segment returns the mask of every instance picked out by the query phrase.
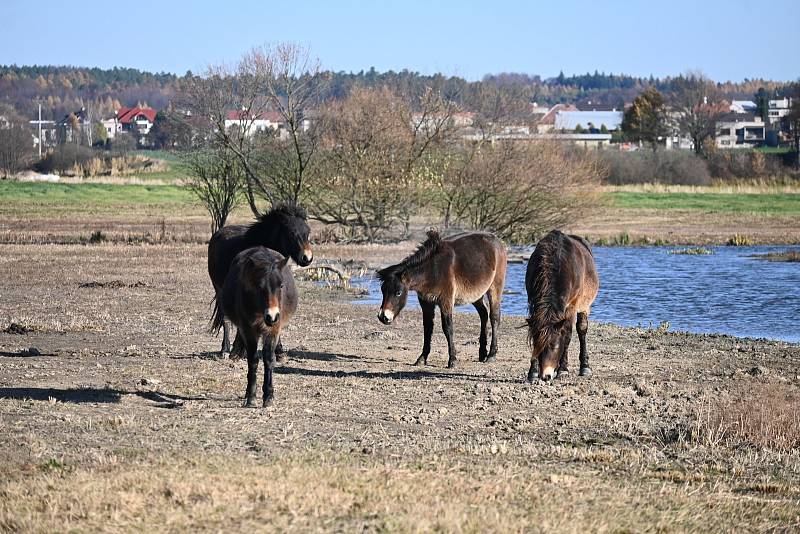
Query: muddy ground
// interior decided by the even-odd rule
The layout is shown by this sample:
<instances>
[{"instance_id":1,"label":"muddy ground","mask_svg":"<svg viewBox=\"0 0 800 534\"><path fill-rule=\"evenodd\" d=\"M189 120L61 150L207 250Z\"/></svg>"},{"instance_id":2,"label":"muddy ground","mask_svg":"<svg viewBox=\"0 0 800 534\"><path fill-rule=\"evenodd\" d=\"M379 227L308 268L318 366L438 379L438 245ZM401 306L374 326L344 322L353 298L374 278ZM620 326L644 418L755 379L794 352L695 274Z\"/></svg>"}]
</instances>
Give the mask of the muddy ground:
<instances>
[{"instance_id":1,"label":"muddy ground","mask_svg":"<svg viewBox=\"0 0 800 534\"><path fill-rule=\"evenodd\" d=\"M800 393L800 346L780 342L695 335L591 324L588 338L594 377L576 377L577 343L571 349L572 375L553 384L524 384L529 356L520 317L503 317L498 361L488 365L477 363L478 316L461 314L454 319L460 366L447 370L444 337L436 327L429 368L411 367L421 348L421 314L407 309L391 328L379 324L374 308L352 303L354 293L301 280L301 309L283 336L290 358L275 371L276 402L268 409L244 409L245 363L215 358L220 341L206 332L211 294L203 244L0 245L0 531L244 530L387 531L796 531L800 526L800 451L756 446L715 433L706 421L729 401ZM317 259L360 260L372 268L404 256L413 246L319 246Z\"/></svg>"}]
</instances>

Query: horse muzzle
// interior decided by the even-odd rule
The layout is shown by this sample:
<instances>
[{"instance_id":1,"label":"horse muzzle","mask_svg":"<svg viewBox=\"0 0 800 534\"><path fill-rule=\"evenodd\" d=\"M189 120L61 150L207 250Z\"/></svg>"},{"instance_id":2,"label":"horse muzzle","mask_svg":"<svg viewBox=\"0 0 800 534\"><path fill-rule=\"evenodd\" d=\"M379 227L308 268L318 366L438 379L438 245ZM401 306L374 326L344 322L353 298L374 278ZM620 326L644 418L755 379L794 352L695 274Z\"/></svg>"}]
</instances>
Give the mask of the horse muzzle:
<instances>
[{"instance_id":1,"label":"horse muzzle","mask_svg":"<svg viewBox=\"0 0 800 534\"><path fill-rule=\"evenodd\" d=\"M313 260L313 253L310 247L305 247L297 259L297 262L299 266L303 267L307 266L311 264Z\"/></svg>"},{"instance_id":2,"label":"horse muzzle","mask_svg":"<svg viewBox=\"0 0 800 534\"><path fill-rule=\"evenodd\" d=\"M378 318L383 324L387 325L391 324L394 318L394 312L387 310L381 310L378 315Z\"/></svg>"},{"instance_id":3,"label":"horse muzzle","mask_svg":"<svg viewBox=\"0 0 800 534\"><path fill-rule=\"evenodd\" d=\"M264 321L267 326L272 326L276 324L280 321L280 314L279 310L275 309L274 311L271 309L264 314Z\"/></svg>"}]
</instances>

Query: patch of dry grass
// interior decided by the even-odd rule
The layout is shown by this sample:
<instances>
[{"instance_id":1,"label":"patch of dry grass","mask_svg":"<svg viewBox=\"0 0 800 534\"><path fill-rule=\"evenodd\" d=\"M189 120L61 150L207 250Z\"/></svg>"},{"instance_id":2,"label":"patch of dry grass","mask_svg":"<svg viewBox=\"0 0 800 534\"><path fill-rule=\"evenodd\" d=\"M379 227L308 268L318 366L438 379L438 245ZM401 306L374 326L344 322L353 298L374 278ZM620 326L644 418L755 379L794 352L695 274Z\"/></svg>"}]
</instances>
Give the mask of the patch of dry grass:
<instances>
[{"instance_id":1,"label":"patch of dry grass","mask_svg":"<svg viewBox=\"0 0 800 534\"><path fill-rule=\"evenodd\" d=\"M260 459L246 455L237 457L162 458L144 465L112 459L89 469L72 467L55 458L31 467L28 476L0 485L0 529L15 531L115 530L217 531L221 530L318 531L486 532L556 531L560 532L689 531L787 527L798 519L791 500L742 499L740 493L705 483L703 477L646 479L620 477L590 469L566 472L549 465L533 465L520 458L515 462L487 462L474 458L450 455L434 459L408 458L397 460L356 454L351 456L307 453ZM779 491L747 487L774 497Z\"/></svg>"},{"instance_id":2,"label":"patch of dry grass","mask_svg":"<svg viewBox=\"0 0 800 534\"><path fill-rule=\"evenodd\" d=\"M776 384L768 384L756 388L745 396L730 400L711 401L703 406L696 415L696 439L708 445L715 446L721 444L734 445L743 445L780 451L791 451L800 447L800 394L796 389Z\"/></svg>"}]
</instances>

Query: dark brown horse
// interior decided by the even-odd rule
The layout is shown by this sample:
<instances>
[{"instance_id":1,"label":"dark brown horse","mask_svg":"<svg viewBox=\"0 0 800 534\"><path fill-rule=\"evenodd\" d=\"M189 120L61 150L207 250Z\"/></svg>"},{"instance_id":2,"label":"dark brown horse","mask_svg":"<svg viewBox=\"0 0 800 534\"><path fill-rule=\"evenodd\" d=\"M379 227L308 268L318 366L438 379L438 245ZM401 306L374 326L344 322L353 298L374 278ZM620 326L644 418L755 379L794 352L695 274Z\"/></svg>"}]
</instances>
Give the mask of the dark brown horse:
<instances>
[{"instance_id":1,"label":"dark brown horse","mask_svg":"<svg viewBox=\"0 0 800 534\"><path fill-rule=\"evenodd\" d=\"M215 318L221 314L219 306L219 295L234 257L241 251L256 246L265 246L291 258L300 266L310 265L313 257L309 239L310 231L305 210L297 206L287 205L279 205L248 226L238 225L224 226L213 235L208 246L208 271L215 290L214 314ZM223 320L223 337L221 353L230 352L229 327ZM234 342L234 356L240 355L241 343ZM282 352L280 345L277 352Z\"/></svg>"},{"instance_id":2,"label":"dark brown horse","mask_svg":"<svg viewBox=\"0 0 800 534\"><path fill-rule=\"evenodd\" d=\"M218 309L222 313L214 313L213 326L217 331L223 326L223 316L235 324L242 339L247 356L248 365L247 386L245 396L245 406L252 406L256 398L256 375L258 368L257 348L259 339L263 338L262 357L265 369L263 388L263 406L268 406L274 398L273 383L273 370L275 362L275 349L280 340L281 331L297 309L298 297L288 258L273 250L262 247L254 247L238 253L233 260L223 285Z\"/></svg>"},{"instance_id":3,"label":"dark brown horse","mask_svg":"<svg viewBox=\"0 0 800 534\"><path fill-rule=\"evenodd\" d=\"M557 371L559 377L568 372L568 351L574 323L576 325L580 343L580 376L587 376L591 374L586 346L586 337L590 308L599 290L599 281L592 253L588 243L582 238L553 230L539 241L528 263L525 282L528 299L529 316L527 320L532 351L531 364L527 378L529 382L533 382L538 362L539 378L551 381Z\"/></svg>"},{"instance_id":4,"label":"dark brown horse","mask_svg":"<svg viewBox=\"0 0 800 534\"><path fill-rule=\"evenodd\" d=\"M436 305L440 308L442 328L448 344L448 367L454 367L457 360L453 337L452 315L454 306L472 302L477 310L481 321L479 344L479 362L489 362L495 359L497 351L497 330L500 317L500 307L507 264L506 249L500 240L491 234L474 232L461 234L443 239L432 229L416 252L397 264L378 271L383 298L378 318L383 324L390 324L405 306L409 290L416 290L423 314L424 340L422 352L414 365L426 364L429 355ZM487 353L487 330L490 321L492 330L490 347Z\"/></svg>"}]
</instances>

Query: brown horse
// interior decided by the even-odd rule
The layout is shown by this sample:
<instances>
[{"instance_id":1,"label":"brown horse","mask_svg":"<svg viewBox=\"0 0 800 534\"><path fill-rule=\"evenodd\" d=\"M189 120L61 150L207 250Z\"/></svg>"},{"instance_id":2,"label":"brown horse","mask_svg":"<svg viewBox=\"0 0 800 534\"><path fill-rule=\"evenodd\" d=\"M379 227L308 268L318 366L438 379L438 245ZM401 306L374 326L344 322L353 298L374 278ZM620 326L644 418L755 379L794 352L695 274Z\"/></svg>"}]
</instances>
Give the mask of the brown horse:
<instances>
[{"instance_id":1,"label":"brown horse","mask_svg":"<svg viewBox=\"0 0 800 534\"><path fill-rule=\"evenodd\" d=\"M243 340L248 362L247 386L245 396L245 406L252 406L256 397L256 375L258 367L257 347L259 339L263 337L262 357L265 369L263 388L263 406L268 406L274 398L273 383L273 370L275 362L275 349L280 340L281 331L297 309L298 297L288 258L273 250L262 247L253 247L241 252L235 256L222 287L220 306L221 313L214 313L213 327L218 331L223 325L223 316L235 324Z\"/></svg>"},{"instance_id":2,"label":"brown horse","mask_svg":"<svg viewBox=\"0 0 800 534\"><path fill-rule=\"evenodd\" d=\"M527 320L532 354L527 380L531 383L536 373L536 363L539 368L539 378L550 381L557 371L559 377L568 372L568 348L571 340L573 324L576 324L580 343L580 376L587 376L591 374L586 346L586 337L590 308L599 290L599 281L592 253L588 243L582 238L553 230L539 241L528 263L525 282L528 299L529 316Z\"/></svg>"},{"instance_id":3,"label":"brown horse","mask_svg":"<svg viewBox=\"0 0 800 534\"><path fill-rule=\"evenodd\" d=\"M454 367L457 360L453 337L452 315L454 306L472 302L477 310L481 321L479 344L479 362L489 362L495 359L497 351L497 330L500 317L500 307L507 264L506 249L500 240L491 234L475 232L460 234L443 240L435 230L431 230L416 252L397 264L376 272L380 281L383 298L378 318L383 324L390 324L405 306L409 290L416 290L423 314L424 340L422 352L414 365L426 364L429 355L436 305L440 307L442 328L448 344L448 367ZM490 320L492 329L490 349L487 353L487 324Z\"/></svg>"},{"instance_id":4,"label":"brown horse","mask_svg":"<svg viewBox=\"0 0 800 534\"><path fill-rule=\"evenodd\" d=\"M223 227L212 236L208 246L208 271L215 291L214 316L220 315L219 295L234 257L240 252L251 247L262 246L275 250L285 256L290 257L300 266L308 266L313 258L309 237L310 231L305 210L298 206L282 204L263 215L255 222L248 226L232 225ZM229 339L229 329L227 324L223 322L223 338L221 352L226 353L231 351ZM234 342L234 356L238 356L242 344ZM280 345L277 352L282 352Z\"/></svg>"}]
</instances>

